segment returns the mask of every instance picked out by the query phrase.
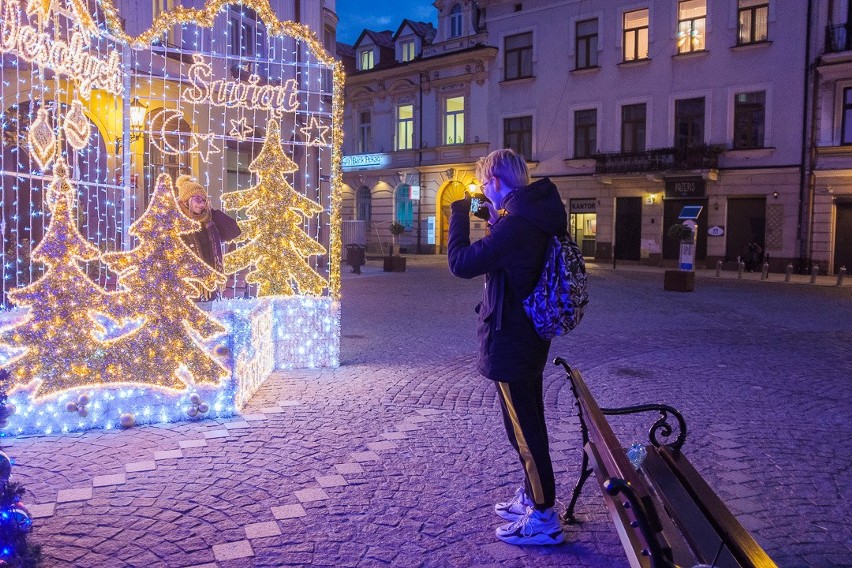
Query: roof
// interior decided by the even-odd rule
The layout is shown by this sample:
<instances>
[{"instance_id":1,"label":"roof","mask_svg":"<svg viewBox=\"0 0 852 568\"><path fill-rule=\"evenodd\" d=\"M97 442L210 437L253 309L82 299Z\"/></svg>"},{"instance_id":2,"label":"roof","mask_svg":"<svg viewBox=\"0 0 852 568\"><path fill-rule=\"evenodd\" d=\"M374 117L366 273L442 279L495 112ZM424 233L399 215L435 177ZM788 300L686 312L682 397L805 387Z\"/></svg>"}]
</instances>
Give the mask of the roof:
<instances>
[{"instance_id":1,"label":"roof","mask_svg":"<svg viewBox=\"0 0 852 568\"><path fill-rule=\"evenodd\" d=\"M359 46L365 36L367 36L371 39L373 43L380 47L391 49L393 49L393 32L386 30L379 32L367 29L364 29L354 44L355 47Z\"/></svg>"},{"instance_id":2,"label":"roof","mask_svg":"<svg viewBox=\"0 0 852 568\"><path fill-rule=\"evenodd\" d=\"M437 29L430 23L404 19L395 33L392 39L395 41L399 36L404 28L407 26L418 36L424 40L424 43L431 43L437 33Z\"/></svg>"}]
</instances>

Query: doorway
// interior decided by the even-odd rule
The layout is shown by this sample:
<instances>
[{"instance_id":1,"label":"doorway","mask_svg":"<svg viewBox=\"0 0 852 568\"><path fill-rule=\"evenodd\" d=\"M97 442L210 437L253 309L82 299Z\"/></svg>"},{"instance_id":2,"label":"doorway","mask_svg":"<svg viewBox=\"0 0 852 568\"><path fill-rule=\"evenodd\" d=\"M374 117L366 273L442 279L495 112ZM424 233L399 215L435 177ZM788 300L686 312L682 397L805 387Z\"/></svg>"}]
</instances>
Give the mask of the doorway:
<instances>
[{"instance_id":1,"label":"doorway","mask_svg":"<svg viewBox=\"0 0 852 568\"><path fill-rule=\"evenodd\" d=\"M445 187L441 193L438 215L439 214L441 233L440 231L441 239L439 249L440 254L447 254L447 249L449 225L449 221L451 214L451 204L455 201L465 198L465 186L461 182L455 181L451 181Z\"/></svg>"},{"instance_id":2,"label":"doorway","mask_svg":"<svg viewBox=\"0 0 852 568\"><path fill-rule=\"evenodd\" d=\"M726 252L726 261L736 261L738 257L745 259L749 250L749 243L758 243L760 250L765 250L766 202L765 198L730 198L728 202Z\"/></svg>"},{"instance_id":3,"label":"doorway","mask_svg":"<svg viewBox=\"0 0 852 568\"><path fill-rule=\"evenodd\" d=\"M852 269L852 202L846 202L836 204L834 263L834 274L838 273L839 269L844 266L848 269Z\"/></svg>"},{"instance_id":4,"label":"doorway","mask_svg":"<svg viewBox=\"0 0 852 568\"><path fill-rule=\"evenodd\" d=\"M624 197L616 199L615 238L614 252L616 260L640 261L641 256L641 225L642 197Z\"/></svg>"}]
</instances>

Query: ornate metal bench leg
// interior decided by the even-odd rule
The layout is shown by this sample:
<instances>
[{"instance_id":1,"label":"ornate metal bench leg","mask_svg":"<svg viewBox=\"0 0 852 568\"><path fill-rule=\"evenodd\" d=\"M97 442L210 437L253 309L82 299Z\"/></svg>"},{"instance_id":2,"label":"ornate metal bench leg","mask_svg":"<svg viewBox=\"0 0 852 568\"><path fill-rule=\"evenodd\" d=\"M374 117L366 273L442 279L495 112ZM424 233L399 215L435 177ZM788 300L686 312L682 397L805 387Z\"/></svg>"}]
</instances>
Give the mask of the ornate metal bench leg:
<instances>
[{"instance_id":1,"label":"ornate metal bench leg","mask_svg":"<svg viewBox=\"0 0 852 568\"><path fill-rule=\"evenodd\" d=\"M562 521L569 524L573 524L578 522L574 515L574 510L581 491L586 481L593 472L588 466L589 462L587 454L583 450L582 457L581 475L572 493L572 497L566 510L561 517Z\"/></svg>"}]
</instances>

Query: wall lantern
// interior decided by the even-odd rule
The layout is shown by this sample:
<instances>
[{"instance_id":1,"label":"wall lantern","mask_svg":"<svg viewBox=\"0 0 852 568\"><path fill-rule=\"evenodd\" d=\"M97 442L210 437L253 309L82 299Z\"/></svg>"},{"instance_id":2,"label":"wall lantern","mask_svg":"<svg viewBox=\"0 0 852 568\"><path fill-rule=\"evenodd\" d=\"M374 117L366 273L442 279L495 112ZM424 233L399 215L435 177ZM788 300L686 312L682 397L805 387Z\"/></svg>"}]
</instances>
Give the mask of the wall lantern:
<instances>
[{"instance_id":1,"label":"wall lantern","mask_svg":"<svg viewBox=\"0 0 852 568\"><path fill-rule=\"evenodd\" d=\"M135 97L130 106L130 125L131 131L130 140L134 141L138 139L142 136L147 107L139 101L139 97Z\"/></svg>"}]
</instances>

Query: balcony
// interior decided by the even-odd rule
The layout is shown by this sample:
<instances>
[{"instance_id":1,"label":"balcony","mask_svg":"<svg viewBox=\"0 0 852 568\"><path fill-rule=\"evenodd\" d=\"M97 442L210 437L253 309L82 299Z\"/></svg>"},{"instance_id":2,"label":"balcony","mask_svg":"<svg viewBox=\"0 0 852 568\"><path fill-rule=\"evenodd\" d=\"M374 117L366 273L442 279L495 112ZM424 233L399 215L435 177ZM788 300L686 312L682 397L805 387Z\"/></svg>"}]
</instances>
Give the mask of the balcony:
<instances>
[{"instance_id":1,"label":"balcony","mask_svg":"<svg viewBox=\"0 0 852 568\"><path fill-rule=\"evenodd\" d=\"M826 26L825 53L837 53L852 50L852 33L849 32L852 27L852 23L848 22L844 24L831 26Z\"/></svg>"},{"instance_id":2,"label":"balcony","mask_svg":"<svg viewBox=\"0 0 852 568\"><path fill-rule=\"evenodd\" d=\"M706 170L718 168L718 156L726 150L723 146L715 145L702 145L682 149L670 148L654 149L637 153L610 153L593 155L596 163L595 174L620 174L693 170Z\"/></svg>"}]
</instances>

